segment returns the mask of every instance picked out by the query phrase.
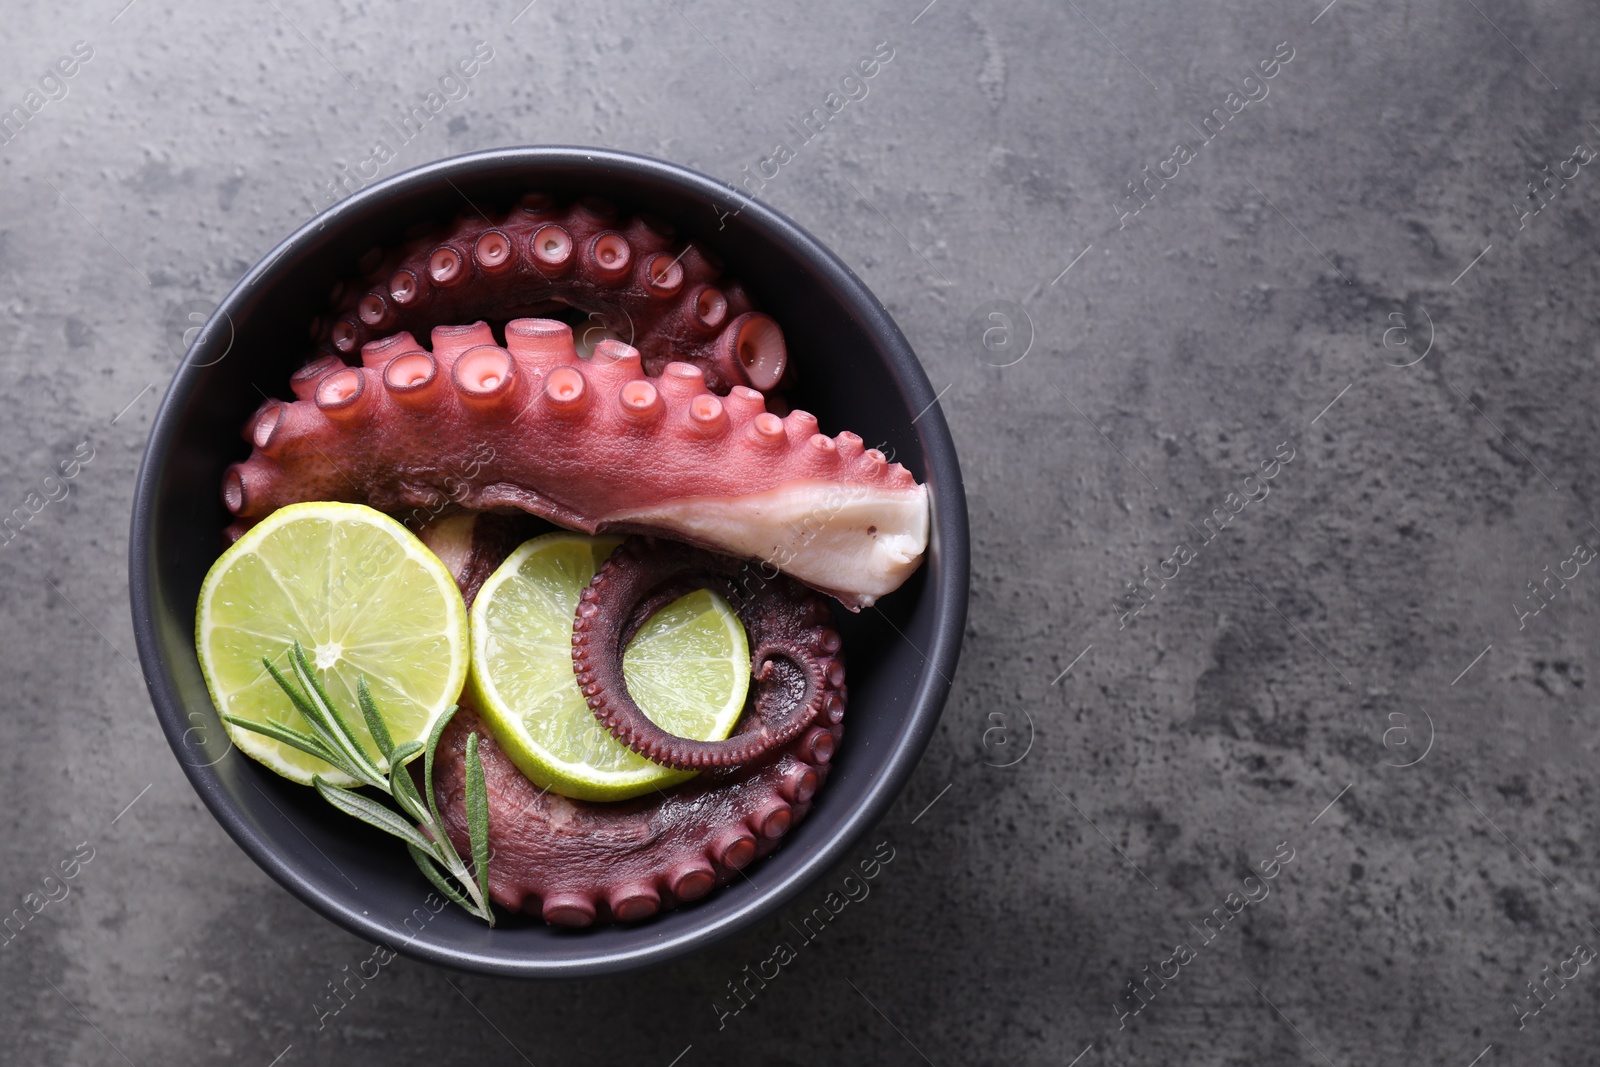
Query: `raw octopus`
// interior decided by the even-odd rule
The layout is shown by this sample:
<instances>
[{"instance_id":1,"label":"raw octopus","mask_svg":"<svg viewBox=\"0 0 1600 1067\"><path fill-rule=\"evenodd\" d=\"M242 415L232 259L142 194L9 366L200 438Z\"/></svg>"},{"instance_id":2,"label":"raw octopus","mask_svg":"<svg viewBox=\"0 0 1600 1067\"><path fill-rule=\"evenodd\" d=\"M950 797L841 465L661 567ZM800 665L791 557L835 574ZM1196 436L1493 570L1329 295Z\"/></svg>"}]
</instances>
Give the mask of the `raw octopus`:
<instances>
[{"instance_id":1,"label":"raw octopus","mask_svg":"<svg viewBox=\"0 0 1600 1067\"><path fill-rule=\"evenodd\" d=\"M490 803L490 892L497 904L567 926L638 920L701 897L771 850L808 812L841 738L846 692L839 637L819 589L856 611L897 588L919 565L928 543L928 491L855 434L822 435L812 414L788 410L773 391L791 376L781 332L707 254L688 244L675 251L669 228L641 217L623 224L611 205L589 198L565 208L536 193L493 221L459 220L449 232L365 256L360 277L335 287L332 312L312 326L318 351L290 383L297 400L265 402L243 429L253 453L225 474L223 492L235 537L280 506L304 500L342 500L439 516L421 534L453 570L468 601L524 528L506 514L527 513L576 530L654 535L630 539L601 569L580 601L574 628L574 671L596 717L629 747L667 765L704 768L696 778L654 797L594 804L538 790L505 756L470 706L457 713L440 746L434 784L448 832L465 848L464 752L467 735L479 732ZM733 738L709 745L664 734L637 710L621 681L621 649L652 611L696 586L710 586L731 600L753 636L754 696ZM590 314L613 335L580 360L569 324L537 316L562 305Z\"/></svg>"}]
</instances>

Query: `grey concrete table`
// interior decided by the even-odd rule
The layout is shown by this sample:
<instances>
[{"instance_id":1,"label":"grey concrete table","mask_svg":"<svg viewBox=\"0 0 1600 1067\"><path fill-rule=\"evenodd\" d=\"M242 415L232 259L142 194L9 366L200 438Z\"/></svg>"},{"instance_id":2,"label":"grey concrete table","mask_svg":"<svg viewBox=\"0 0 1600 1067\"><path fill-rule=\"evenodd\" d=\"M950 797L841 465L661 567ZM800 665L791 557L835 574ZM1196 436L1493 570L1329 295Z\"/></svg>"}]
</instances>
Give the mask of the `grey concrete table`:
<instances>
[{"instance_id":1,"label":"grey concrete table","mask_svg":"<svg viewBox=\"0 0 1600 1067\"><path fill-rule=\"evenodd\" d=\"M745 5L704 1L386 4L103 2L7 7L1 49L0 515L0 646L5 650L0 909L44 907L0 945L0 1062L21 1064L720 1063L1288 1064L1596 1062L1600 900L1595 717L1596 359L1596 11L1578 0L1313 0ZM159 733L132 657L125 561L130 483L190 312L212 306L246 268L342 189L468 149L527 142L593 143L660 155L733 182L766 171L759 195L831 244L883 297L920 353L962 450L975 541L972 613L963 662L939 733L906 794L873 838L894 855L868 889L737 1013L727 988L772 956L782 921L668 969L621 980L532 985L451 975L401 958L331 1013L328 989L373 953L272 884L204 813ZM404 142L390 128L433 90L445 100ZM835 90L847 99L807 141L792 131ZM493 53L470 81L440 82L475 46ZM841 81L876 48L893 54L869 82Z\"/></svg>"}]
</instances>

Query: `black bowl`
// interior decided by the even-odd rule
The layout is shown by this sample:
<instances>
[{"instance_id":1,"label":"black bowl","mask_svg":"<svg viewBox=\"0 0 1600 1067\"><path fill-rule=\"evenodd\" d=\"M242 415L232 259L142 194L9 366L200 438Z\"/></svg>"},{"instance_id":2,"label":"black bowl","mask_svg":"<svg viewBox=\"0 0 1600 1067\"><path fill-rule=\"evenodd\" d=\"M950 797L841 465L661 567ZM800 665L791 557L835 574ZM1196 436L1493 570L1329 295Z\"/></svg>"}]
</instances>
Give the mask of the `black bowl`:
<instances>
[{"instance_id":1,"label":"black bowl","mask_svg":"<svg viewBox=\"0 0 1600 1067\"><path fill-rule=\"evenodd\" d=\"M617 972L660 963L738 932L772 915L853 852L905 785L936 726L957 660L965 620L969 567L967 516L957 457L933 391L910 347L882 305L843 263L788 218L705 176L659 160L592 148L540 147L487 151L426 165L363 190L318 216L271 252L228 295L183 359L154 424L138 480L131 529L130 596L140 657L161 726L197 792L228 833L274 878L316 910L359 936L438 964L503 976L570 976ZM575 931L548 928L535 918L509 918L493 929L452 906L435 914L424 903L431 889L395 841L333 811L313 791L280 778L231 748L201 676L193 638L196 601L203 577L223 547L221 532L229 521L218 491L225 467L248 452L239 429L265 395L287 395L287 378L308 352L306 328L337 279L352 275L363 251L395 241L418 220L502 207L528 191L606 197L629 211L649 211L723 258L758 306L781 322L801 383L792 396L832 433L849 428L905 465L930 488L933 513L931 548L918 574L877 607L843 620L850 697L843 743L811 813L771 855L707 898L642 923Z\"/></svg>"}]
</instances>

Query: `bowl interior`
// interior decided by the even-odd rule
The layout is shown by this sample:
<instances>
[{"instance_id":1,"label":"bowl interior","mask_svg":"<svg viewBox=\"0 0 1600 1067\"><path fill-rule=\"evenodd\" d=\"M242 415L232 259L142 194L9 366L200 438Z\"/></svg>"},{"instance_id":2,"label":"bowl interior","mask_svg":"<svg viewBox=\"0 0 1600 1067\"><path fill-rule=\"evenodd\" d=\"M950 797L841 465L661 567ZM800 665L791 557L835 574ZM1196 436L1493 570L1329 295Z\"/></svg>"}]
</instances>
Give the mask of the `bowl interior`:
<instances>
[{"instance_id":1,"label":"bowl interior","mask_svg":"<svg viewBox=\"0 0 1600 1067\"><path fill-rule=\"evenodd\" d=\"M775 911L852 851L901 789L937 722L964 626L967 571L966 514L953 447L928 382L890 316L848 270L792 222L700 175L642 157L577 149L509 149L432 164L369 188L323 214L281 245L239 283L186 357L156 420L135 500L130 588L140 653L162 727L198 792L231 835L273 876L319 911L357 933L433 962L505 975L566 975L615 971L659 962L748 926ZM724 260L758 306L781 322L800 381L791 399L817 415L825 432L854 431L930 484L935 531L925 565L900 590L858 615L839 611L849 672L845 739L812 811L772 855L705 899L637 925L565 932L519 916L491 930L453 906L434 912L427 904L431 889L395 841L333 811L309 789L289 783L230 748L200 675L193 639L196 600L203 577L222 549L221 531L229 520L218 491L224 468L249 453L239 428L266 396L290 398L288 376L305 360L309 320L324 309L333 282L351 276L363 251L396 242L417 221L501 210L530 191L606 197L629 213L648 210Z\"/></svg>"}]
</instances>

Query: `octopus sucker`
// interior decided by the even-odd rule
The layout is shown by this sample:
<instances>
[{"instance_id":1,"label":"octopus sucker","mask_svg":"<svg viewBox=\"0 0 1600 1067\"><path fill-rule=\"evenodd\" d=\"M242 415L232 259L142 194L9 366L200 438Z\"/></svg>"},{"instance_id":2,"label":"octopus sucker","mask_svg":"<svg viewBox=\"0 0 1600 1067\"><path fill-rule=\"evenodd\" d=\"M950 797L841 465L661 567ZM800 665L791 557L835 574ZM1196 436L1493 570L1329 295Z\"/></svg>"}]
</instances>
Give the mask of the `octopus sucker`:
<instances>
[{"instance_id":1,"label":"octopus sucker","mask_svg":"<svg viewBox=\"0 0 1600 1067\"><path fill-rule=\"evenodd\" d=\"M743 564L738 560L651 538L635 537L615 550L580 596L574 623L572 657L578 684L596 718L623 744L655 763L683 770L737 766L752 762L800 734L836 697L844 679L839 638L822 601L791 580L780 578L751 589L741 582ZM754 696L735 733L725 740L705 741L674 736L653 723L628 694L623 672L623 651L642 626L659 609L694 588L711 588L733 604L751 642ZM769 831L790 809L781 802L758 819L764 836L782 836Z\"/></svg>"},{"instance_id":2,"label":"octopus sucker","mask_svg":"<svg viewBox=\"0 0 1600 1067\"><path fill-rule=\"evenodd\" d=\"M552 197L529 193L512 209L495 217L461 216L441 231L420 233L393 249L372 248L358 263L359 277L337 283L330 294L330 310L313 324L314 355L306 373L315 374L329 359L352 363L374 340L396 333L422 334L443 323L479 320L501 323L564 304L598 322L609 335L638 346L646 375L655 376L675 360L700 366L710 390L722 395L737 384L771 392L784 380L789 365L782 332L775 320L755 309L738 283L724 277L721 262L696 245L676 241L671 227L641 215L625 220L614 206L587 197L562 209Z\"/></svg>"},{"instance_id":3,"label":"octopus sucker","mask_svg":"<svg viewBox=\"0 0 1600 1067\"><path fill-rule=\"evenodd\" d=\"M309 362L294 373L290 380L291 389L298 399L308 399L312 396L317 382L333 370L343 365L343 361L332 355L324 355Z\"/></svg>"},{"instance_id":4,"label":"octopus sucker","mask_svg":"<svg viewBox=\"0 0 1600 1067\"><path fill-rule=\"evenodd\" d=\"M842 736L847 695L840 637L822 597L782 577L749 590L733 584L738 562L673 543L638 536L624 542L597 573L575 619L573 661L582 687L578 633L597 631L582 624L585 605L627 616L622 645L657 610L692 588L710 588L730 599L750 632L753 656L758 663L782 656L811 662L811 706L799 726L733 760L703 761L700 775L665 791L624 801L595 803L568 798L533 785L502 751L468 701L447 728L436 756L435 789L446 829L460 848L468 843L464 799L466 736L478 731L489 801L490 895L502 908L538 916L551 925L575 927L640 921L703 897L773 850L809 813ZM485 579L536 524L529 516L462 511L441 516L422 527L421 539L447 564L470 605ZM764 702L787 694L762 692L761 680L732 743L755 739L766 721ZM597 647L588 658L604 658Z\"/></svg>"},{"instance_id":5,"label":"octopus sucker","mask_svg":"<svg viewBox=\"0 0 1600 1067\"><path fill-rule=\"evenodd\" d=\"M445 826L459 849L468 845L464 798L465 745L468 734L478 731L489 801L490 897L503 908L539 916L552 925L582 927L613 921L635 922L702 897L738 877L737 871L773 851L809 811L817 789L826 779L833 748L843 735L840 724L812 729L831 739L827 747L808 742L809 733L788 742L752 765L708 772L661 795L605 804L574 800L537 788L506 758L471 707L463 707L446 729L437 752L435 788Z\"/></svg>"},{"instance_id":6,"label":"octopus sucker","mask_svg":"<svg viewBox=\"0 0 1600 1067\"><path fill-rule=\"evenodd\" d=\"M825 433L813 413L792 408L782 391L795 380L783 331L706 247L679 238L671 225L590 195L570 201L531 191L501 213L409 227L400 243L367 250L311 325L312 355L288 382L293 399L267 399L240 428L251 454L225 471L221 488L233 539L284 506L311 501L362 503L403 520L450 571L474 620L471 635L490 635L512 577L538 590L533 539L546 521L576 532L624 537L581 589L607 543L559 536L562 610L505 626L544 634L537 648L516 646L512 669L570 668L517 698L475 673L437 747L433 782L442 828L463 855L471 849L465 799L468 738L476 735L488 799L489 899L562 928L640 922L706 896L776 849L810 813L840 747L848 693L837 607L858 611L897 589L919 566L930 545L930 490L854 432ZM623 653L649 620L689 592L717 593L717 674L735 687L715 702L680 673L688 643L657 659L663 675L635 674L640 687L705 701L723 730L749 680L741 715L723 740L677 736L654 723L628 692ZM543 725L585 739L586 778L564 754L557 774L519 731L550 708L549 692L565 693L565 710ZM605 753L635 765L606 735L661 768L629 783L610 777ZM571 644L561 664L525 659L546 654L571 604ZM726 661L735 631L728 604L749 641L750 663ZM501 661L472 641L473 671Z\"/></svg>"},{"instance_id":7,"label":"octopus sucker","mask_svg":"<svg viewBox=\"0 0 1600 1067\"><path fill-rule=\"evenodd\" d=\"M283 505L310 500L350 501L390 511L426 506L445 497L471 510L521 510L577 531L661 534L726 555L764 563L858 611L896 588L917 568L928 544L928 493L902 465L889 463L854 434L823 435L812 415L796 409L781 417L769 411L759 389L735 385L719 397L701 366L675 360L648 377L640 350L617 341L602 341L589 361L578 358L570 326L552 319L520 319L506 324L503 348L486 322L433 327L430 352L406 331L365 343L360 367L324 360L319 377L300 375L294 400L261 409L248 431L253 453L226 473L223 500L235 517L234 536Z\"/></svg>"}]
</instances>

